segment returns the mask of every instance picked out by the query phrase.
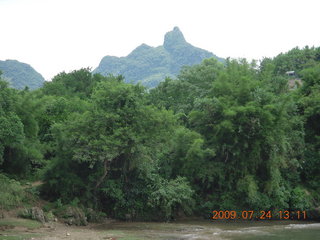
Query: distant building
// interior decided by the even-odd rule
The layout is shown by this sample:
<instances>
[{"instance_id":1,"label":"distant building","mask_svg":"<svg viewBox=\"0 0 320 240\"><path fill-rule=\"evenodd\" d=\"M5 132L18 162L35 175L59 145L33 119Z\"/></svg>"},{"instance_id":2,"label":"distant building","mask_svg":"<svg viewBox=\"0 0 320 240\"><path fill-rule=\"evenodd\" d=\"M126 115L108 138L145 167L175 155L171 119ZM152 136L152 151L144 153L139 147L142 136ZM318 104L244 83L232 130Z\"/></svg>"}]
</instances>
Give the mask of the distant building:
<instances>
[{"instance_id":1,"label":"distant building","mask_svg":"<svg viewBox=\"0 0 320 240\"><path fill-rule=\"evenodd\" d=\"M296 77L295 71L288 71L287 70L286 75Z\"/></svg>"}]
</instances>

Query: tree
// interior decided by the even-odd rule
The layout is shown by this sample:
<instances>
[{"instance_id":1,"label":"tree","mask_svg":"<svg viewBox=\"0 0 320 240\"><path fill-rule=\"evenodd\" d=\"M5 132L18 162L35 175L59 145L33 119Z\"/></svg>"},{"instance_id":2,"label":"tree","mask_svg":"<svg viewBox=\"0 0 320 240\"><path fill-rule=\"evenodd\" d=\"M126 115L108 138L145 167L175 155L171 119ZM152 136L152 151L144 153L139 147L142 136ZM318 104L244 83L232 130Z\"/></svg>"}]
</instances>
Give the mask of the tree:
<instances>
[{"instance_id":1,"label":"tree","mask_svg":"<svg viewBox=\"0 0 320 240\"><path fill-rule=\"evenodd\" d=\"M139 217L154 211L155 207L149 209L136 202L149 197L163 185L156 184L165 180L159 180L158 172L159 156L168 143L176 124L176 119L169 111L159 110L151 106L144 105L145 93L144 88L138 85L131 85L123 83L121 79L111 76L106 78L94 88L91 98L92 105L84 112L71 114L66 121L54 124L52 128L52 133L56 143L56 149L52 168L48 172L45 179L46 183L43 189L43 193L51 197L60 198L67 203L77 196L84 203L104 210L119 217L123 217L130 211L134 210ZM188 184L184 181L176 180L183 185L183 189L188 189ZM142 184L151 186L144 189L139 188ZM108 202L110 206L104 207L103 202ZM174 212L173 208L169 215ZM189 199L190 195L184 199ZM131 203L136 203L136 206Z\"/></svg>"},{"instance_id":2,"label":"tree","mask_svg":"<svg viewBox=\"0 0 320 240\"><path fill-rule=\"evenodd\" d=\"M305 152L305 159L303 163L303 170L302 174L303 180L311 189L315 189L316 194L315 194L318 199L320 199L320 197L317 193L319 189L320 177L319 179L320 173L319 161L320 157L320 128L319 126L320 116L320 66L319 64L314 67L305 69L301 73L303 82L303 86L300 88L300 92L301 98L299 99L300 107L301 112L304 120L305 136L306 149Z\"/></svg>"},{"instance_id":3,"label":"tree","mask_svg":"<svg viewBox=\"0 0 320 240\"><path fill-rule=\"evenodd\" d=\"M29 94L24 92L19 93L18 91L8 88L7 83L0 81L0 158L0 165L5 172L16 176L22 176L27 177L30 173L35 165L38 165L42 159L41 148L37 136L37 124L32 113L32 103L29 98Z\"/></svg>"}]
</instances>

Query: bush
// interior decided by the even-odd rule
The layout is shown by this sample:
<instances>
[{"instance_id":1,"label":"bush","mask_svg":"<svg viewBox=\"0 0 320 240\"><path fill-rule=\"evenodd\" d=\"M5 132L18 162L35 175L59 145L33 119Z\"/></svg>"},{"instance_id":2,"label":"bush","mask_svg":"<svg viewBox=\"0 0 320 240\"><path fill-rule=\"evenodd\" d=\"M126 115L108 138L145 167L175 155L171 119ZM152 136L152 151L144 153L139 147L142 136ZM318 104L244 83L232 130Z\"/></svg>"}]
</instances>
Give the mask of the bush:
<instances>
[{"instance_id":1,"label":"bush","mask_svg":"<svg viewBox=\"0 0 320 240\"><path fill-rule=\"evenodd\" d=\"M22 187L19 182L9 178L2 174L0 174L0 209L10 210L11 209L21 205L25 199L26 195Z\"/></svg>"},{"instance_id":2,"label":"bush","mask_svg":"<svg viewBox=\"0 0 320 240\"><path fill-rule=\"evenodd\" d=\"M155 186L156 189L152 192L149 198L149 205L158 210L158 215L169 221L179 209L188 214L191 214L194 204L192 197L194 193L186 179L182 177L178 177L177 179L173 180L160 179Z\"/></svg>"},{"instance_id":3,"label":"bush","mask_svg":"<svg viewBox=\"0 0 320 240\"><path fill-rule=\"evenodd\" d=\"M298 186L292 190L291 195L290 204L292 209L297 210L301 210L310 209L311 205L311 198L304 189Z\"/></svg>"}]
</instances>

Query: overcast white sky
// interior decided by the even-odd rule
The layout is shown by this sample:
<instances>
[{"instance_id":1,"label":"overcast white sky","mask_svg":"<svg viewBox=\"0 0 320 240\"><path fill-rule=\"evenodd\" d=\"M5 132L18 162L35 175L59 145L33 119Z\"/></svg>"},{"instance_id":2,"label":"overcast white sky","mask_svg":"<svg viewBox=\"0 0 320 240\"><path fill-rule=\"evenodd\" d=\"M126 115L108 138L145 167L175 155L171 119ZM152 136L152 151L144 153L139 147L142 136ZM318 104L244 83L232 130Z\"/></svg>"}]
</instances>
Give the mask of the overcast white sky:
<instances>
[{"instance_id":1,"label":"overcast white sky","mask_svg":"<svg viewBox=\"0 0 320 240\"><path fill-rule=\"evenodd\" d=\"M162 45L165 33L178 26L183 33L187 41L193 45L210 51L220 57L259 59L263 57L271 57L297 46L320 46L320 0L0 0L0 60L13 59L30 64L48 80L61 71L69 71L85 67L97 67L102 57L106 55L127 56L134 48L143 43L153 46Z\"/></svg>"}]
</instances>

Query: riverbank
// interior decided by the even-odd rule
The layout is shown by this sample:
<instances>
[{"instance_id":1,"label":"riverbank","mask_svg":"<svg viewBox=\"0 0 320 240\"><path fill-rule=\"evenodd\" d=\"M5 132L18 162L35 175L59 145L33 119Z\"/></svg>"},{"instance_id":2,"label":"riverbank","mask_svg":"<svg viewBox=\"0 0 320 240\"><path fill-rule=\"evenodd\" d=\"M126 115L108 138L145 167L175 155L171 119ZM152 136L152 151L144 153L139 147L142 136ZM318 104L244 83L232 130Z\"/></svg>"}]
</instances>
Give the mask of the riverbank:
<instances>
[{"instance_id":1,"label":"riverbank","mask_svg":"<svg viewBox=\"0 0 320 240\"><path fill-rule=\"evenodd\" d=\"M69 226L63 223L57 222L46 223L42 225L38 222L30 220L15 218L0 219L0 240L57 240L61 239L78 240L142 240L146 239L161 240L168 240L215 239L219 240L228 239L240 239L244 240L263 239L303 239L307 240L316 239L320 234L320 223L301 221L294 221L290 220L286 221L227 221L213 221L194 219L169 223L149 222L125 222L108 220L101 224L90 224L87 226Z\"/></svg>"},{"instance_id":2,"label":"riverbank","mask_svg":"<svg viewBox=\"0 0 320 240\"><path fill-rule=\"evenodd\" d=\"M108 234L107 232L94 229L95 224L91 224L87 226L69 226L63 223L59 222L53 222L42 224L36 221L24 219L16 218L8 218L0 220L0 240L56 240L60 239L81 240L100 240L104 239L114 240L119 238L113 234Z\"/></svg>"}]
</instances>

